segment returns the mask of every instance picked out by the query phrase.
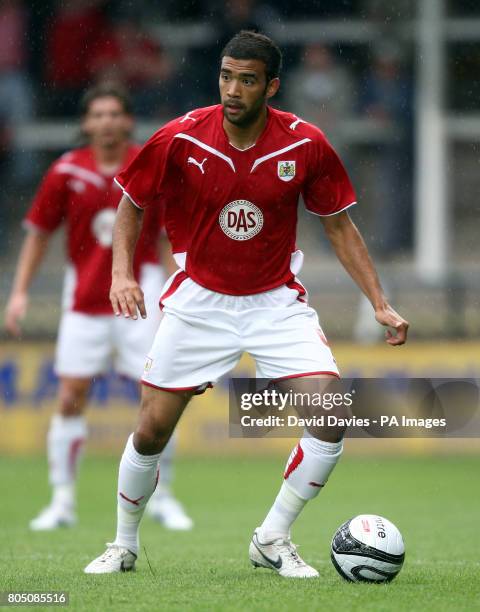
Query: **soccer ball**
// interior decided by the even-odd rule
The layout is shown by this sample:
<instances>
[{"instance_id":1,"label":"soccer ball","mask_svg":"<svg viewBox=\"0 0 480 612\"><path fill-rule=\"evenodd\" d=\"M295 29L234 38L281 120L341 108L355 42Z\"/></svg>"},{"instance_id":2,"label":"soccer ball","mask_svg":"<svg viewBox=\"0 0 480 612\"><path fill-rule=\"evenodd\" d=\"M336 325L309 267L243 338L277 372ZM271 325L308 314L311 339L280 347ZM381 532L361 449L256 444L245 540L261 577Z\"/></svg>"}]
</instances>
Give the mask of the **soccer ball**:
<instances>
[{"instance_id":1,"label":"soccer ball","mask_svg":"<svg viewBox=\"0 0 480 612\"><path fill-rule=\"evenodd\" d=\"M334 535L331 546L331 559L337 571L344 579L354 582L363 582L380 583L392 581L402 568L405 554L405 549L402 537L396 526L381 516L364 514L351 519L340 526Z\"/></svg>"}]
</instances>

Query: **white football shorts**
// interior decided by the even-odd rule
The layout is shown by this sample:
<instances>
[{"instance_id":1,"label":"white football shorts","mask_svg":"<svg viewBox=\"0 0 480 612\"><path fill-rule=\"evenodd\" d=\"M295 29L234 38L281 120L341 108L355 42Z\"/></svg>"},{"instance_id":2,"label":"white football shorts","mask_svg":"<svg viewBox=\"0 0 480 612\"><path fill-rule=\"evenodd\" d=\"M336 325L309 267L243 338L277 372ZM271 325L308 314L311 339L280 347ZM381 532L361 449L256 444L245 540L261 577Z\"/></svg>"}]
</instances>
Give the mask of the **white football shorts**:
<instances>
[{"instance_id":1,"label":"white football shorts","mask_svg":"<svg viewBox=\"0 0 480 612\"><path fill-rule=\"evenodd\" d=\"M249 353L256 361L256 377L277 380L319 374L339 375L337 365L320 326L317 314L308 304L305 289L298 280L265 293L243 296L231 296L208 290L190 279L183 270L179 270L166 282L161 299L163 317L148 355L142 379L143 384L166 390L194 390L201 392L235 367L244 352Z\"/></svg>"},{"instance_id":2,"label":"white football shorts","mask_svg":"<svg viewBox=\"0 0 480 612\"><path fill-rule=\"evenodd\" d=\"M147 319L126 319L122 316L106 315L92 315L69 310L63 312L60 324L56 349L55 370L58 376L89 378L107 371L112 365L117 373L139 381L144 368L146 355L151 346L162 316L159 306L159 299L165 279L163 269L153 264L144 264L141 271L140 284L143 290L147 313Z\"/></svg>"}]
</instances>

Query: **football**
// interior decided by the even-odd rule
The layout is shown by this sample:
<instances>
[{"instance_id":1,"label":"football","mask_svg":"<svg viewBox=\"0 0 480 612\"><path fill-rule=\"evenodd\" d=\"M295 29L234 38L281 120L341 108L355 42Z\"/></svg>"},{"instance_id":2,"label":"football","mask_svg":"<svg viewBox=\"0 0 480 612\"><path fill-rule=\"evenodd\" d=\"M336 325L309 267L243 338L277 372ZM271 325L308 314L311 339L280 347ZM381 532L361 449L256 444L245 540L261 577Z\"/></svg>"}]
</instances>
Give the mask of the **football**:
<instances>
[{"instance_id":1,"label":"football","mask_svg":"<svg viewBox=\"0 0 480 612\"><path fill-rule=\"evenodd\" d=\"M331 547L331 559L338 573L345 579L352 582L384 583L393 580L401 570L404 561L405 551L402 535L395 525L383 517L375 515L363 514L349 520L338 528L333 537Z\"/></svg>"}]
</instances>

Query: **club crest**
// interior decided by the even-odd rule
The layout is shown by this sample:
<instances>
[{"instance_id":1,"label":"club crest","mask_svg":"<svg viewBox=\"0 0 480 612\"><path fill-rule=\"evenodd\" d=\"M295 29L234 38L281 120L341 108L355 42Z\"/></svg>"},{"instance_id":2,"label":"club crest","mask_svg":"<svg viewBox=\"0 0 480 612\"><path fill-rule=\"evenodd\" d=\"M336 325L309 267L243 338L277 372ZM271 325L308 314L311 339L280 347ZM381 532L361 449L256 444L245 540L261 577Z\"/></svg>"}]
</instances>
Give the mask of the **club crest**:
<instances>
[{"instance_id":1,"label":"club crest","mask_svg":"<svg viewBox=\"0 0 480 612\"><path fill-rule=\"evenodd\" d=\"M279 161L277 165L277 170L278 176L281 180L286 181L290 181L295 177L296 163L295 161Z\"/></svg>"}]
</instances>

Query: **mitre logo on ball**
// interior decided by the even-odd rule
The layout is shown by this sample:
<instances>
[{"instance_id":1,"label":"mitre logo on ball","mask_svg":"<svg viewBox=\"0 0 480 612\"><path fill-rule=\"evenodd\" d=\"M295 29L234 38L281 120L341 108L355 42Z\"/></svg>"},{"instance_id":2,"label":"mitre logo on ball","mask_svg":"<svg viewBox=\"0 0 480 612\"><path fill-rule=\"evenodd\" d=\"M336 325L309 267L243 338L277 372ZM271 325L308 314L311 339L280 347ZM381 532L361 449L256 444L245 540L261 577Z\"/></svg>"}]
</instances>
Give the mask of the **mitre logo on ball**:
<instances>
[{"instance_id":1,"label":"mitre logo on ball","mask_svg":"<svg viewBox=\"0 0 480 612\"><path fill-rule=\"evenodd\" d=\"M278 177L284 181L288 181L292 180L295 176L296 166L295 161L278 161L277 169Z\"/></svg>"},{"instance_id":2,"label":"mitre logo on ball","mask_svg":"<svg viewBox=\"0 0 480 612\"><path fill-rule=\"evenodd\" d=\"M222 230L229 238L240 241L249 240L260 232L263 226L263 213L256 205L246 200L235 200L224 207L220 213L219 218L219 222Z\"/></svg>"}]
</instances>

